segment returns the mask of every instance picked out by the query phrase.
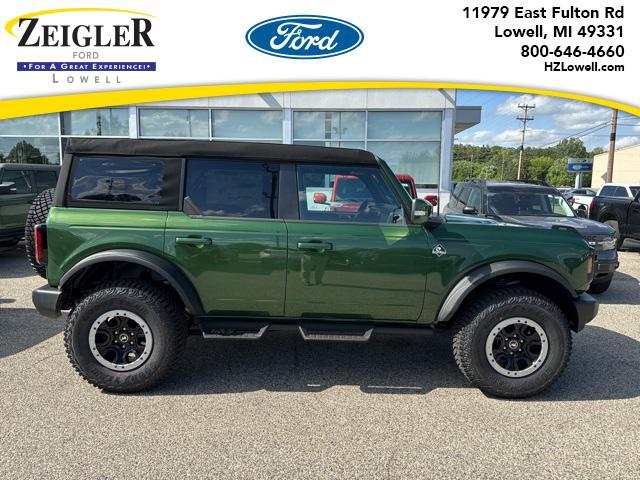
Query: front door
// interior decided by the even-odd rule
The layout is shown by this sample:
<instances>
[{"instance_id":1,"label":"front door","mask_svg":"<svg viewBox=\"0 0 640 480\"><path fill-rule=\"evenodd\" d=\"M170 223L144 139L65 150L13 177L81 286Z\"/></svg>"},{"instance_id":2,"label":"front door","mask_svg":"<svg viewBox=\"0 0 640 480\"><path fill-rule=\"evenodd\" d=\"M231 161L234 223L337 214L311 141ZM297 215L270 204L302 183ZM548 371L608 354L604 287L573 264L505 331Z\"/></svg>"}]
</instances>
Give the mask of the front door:
<instances>
[{"instance_id":1,"label":"front door","mask_svg":"<svg viewBox=\"0 0 640 480\"><path fill-rule=\"evenodd\" d=\"M249 162L233 160L189 159L187 165L183 212L170 212L167 220L165 244L165 251L183 270L197 289L206 314L221 316L283 316L284 304L286 269L286 227L283 221L277 219L277 195L278 167L264 162Z\"/></svg>"},{"instance_id":2,"label":"front door","mask_svg":"<svg viewBox=\"0 0 640 480\"><path fill-rule=\"evenodd\" d=\"M379 169L373 167L328 165L297 165L299 209L300 220L287 220L289 254L288 258L285 314L291 317L341 319L416 321L422 309L425 290L428 255L427 233L423 228L406 224L403 209Z\"/></svg>"}]
</instances>

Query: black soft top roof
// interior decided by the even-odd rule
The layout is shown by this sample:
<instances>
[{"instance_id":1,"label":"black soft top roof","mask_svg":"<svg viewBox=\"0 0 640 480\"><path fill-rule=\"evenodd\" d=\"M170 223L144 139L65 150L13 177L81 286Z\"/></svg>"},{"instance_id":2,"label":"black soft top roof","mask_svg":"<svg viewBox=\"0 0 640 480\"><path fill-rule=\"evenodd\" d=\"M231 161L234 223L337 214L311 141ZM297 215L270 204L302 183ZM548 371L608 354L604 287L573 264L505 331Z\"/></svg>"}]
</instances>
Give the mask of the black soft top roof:
<instances>
[{"instance_id":1,"label":"black soft top roof","mask_svg":"<svg viewBox=\"0 0 640 480\"><path fill-rule=\"evenodd\" d=\"M74 154L105 155L127 155L163 157L191 157L210 156L230 158L263 159L291 162L322 163L377 164L376 157L371 153L363 150L327 147L262 143L195 140L117 139L96 139L72 138L67 142L65 153Z\"/></svg>"}]
</instances>

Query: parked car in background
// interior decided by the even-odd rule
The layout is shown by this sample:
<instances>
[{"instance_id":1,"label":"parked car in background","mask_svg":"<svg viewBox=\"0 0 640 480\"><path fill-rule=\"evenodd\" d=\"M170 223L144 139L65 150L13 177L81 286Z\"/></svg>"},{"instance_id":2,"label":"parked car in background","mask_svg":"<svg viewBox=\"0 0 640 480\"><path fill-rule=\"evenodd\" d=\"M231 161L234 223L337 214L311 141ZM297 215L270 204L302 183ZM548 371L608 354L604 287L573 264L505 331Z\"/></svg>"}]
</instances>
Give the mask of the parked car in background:
<instances>
[{"instance_id":1,"label":"parked car in background","mask_svg":"<svg viewBox=\"0 0 640 480\"><path fill-rule=\"evenodd\" d=\"M26 217L32 202L38 194L44 190L55 187L58 178L59 166L51 165L0 163L0 246L9 246L14 245L24 236Z\"/></svg>"},{"instance_id":2,"label":"parked car in background","mask_svg":"<svg viewBox=\"0 0 640 480\"><path fill-rule=\"evenodd\" d=\"M584 216L588 217L591 203L592 200L597 194L596 190L589 188L574 188L562 193L572 207L578 212L582 211L585 215Z\"/></svg>"},{"instance_id":3,"label":"parked car in background","mask_svg":"<svg viewBox=\"0 0 640 480\"><path fill-rule=\"evenodd\" d=\"M606 183L597 191L597 196L604 197L611 197L626 198L631 199L635 198L640 190L640 185L633 184L613 183Z\"/></svg>"},{"instance_id":4,"label":"parked car in background","mask_svg":"<svg viewBox=\"0 0 640 480\"><path fill-rule=\"evenodd\" d=\"M415 182L412 176L405 174L398 174L396 176L402 185L412 198L418 198L418 194ZM434 207L438 205L439 198L437 194L433 193L429 193L424 195L424 200L429 201Z\"/></svg>"},{"instance_id":5,"label":"parked car in background","mask_svg":"<svg viewBox=\"0 0 640 480\"><path fill-rule=\"evenodd\" d=\"M590 208L590 218L606 224L613 228L616 233L616 248L622 247L625 239L629 238L640 240L640 187L636 186L615 185L611 184L602 187L598 195L593 198ZM634 197L627 196L635 191ZM606 195L607 193L616 195Z\"/></svg>"},{"instance_id":6,"label":"parked car in background","mask_svg":"<svg viewBox=\"0 0 640 480\"><path fill-rule=\"evenodd\" d=\"M444 209L445 213L463 214L495 218L506 222L538 226L548 228L575 229L596 250L595 265L595 277L589 290L592 293L602 293L609 288L615 271L619 265L615 242L615 230L610 226L578 216L556 188L546 185L540 185L514 181L469 180L457 184L450 201Z\"/></svg>"}]
</instances>

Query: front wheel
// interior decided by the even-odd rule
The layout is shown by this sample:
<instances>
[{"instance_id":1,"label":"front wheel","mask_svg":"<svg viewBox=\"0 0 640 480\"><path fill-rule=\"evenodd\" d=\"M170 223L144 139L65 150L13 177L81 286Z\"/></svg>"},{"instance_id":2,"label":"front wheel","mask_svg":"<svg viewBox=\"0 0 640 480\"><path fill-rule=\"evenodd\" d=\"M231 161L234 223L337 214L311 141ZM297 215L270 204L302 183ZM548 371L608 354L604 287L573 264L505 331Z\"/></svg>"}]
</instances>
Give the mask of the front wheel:
<instances>
[{"instance_id":1,"label":"front wheel","mask_svg":"<svg viewBox=\"0 0 640 480\"><path fill-rule=\"evenodd\" d=\"M88 294L71 310L65 331L65 344L68 357L79 374L92 385L111 392L132 392L146 389L160 382L170 371L183 353L187 335L187 324L172 293L161 288L137 281L122 281L106 285Z\"/></svg>"},{"instance_id":2,"label":"front wheel","mask_svg":"<svg viewBox=\"0 0 640 480\"><path fill-rule=\"evenodd\" d=\"M612 282L613 278L613 273L602 279L594 280L591 284L588 290L588 293L593 293L597 294L605 292L610 286Z\"/></svg>"},{"instance_id":3,"label":"front wheel","mask_svg":"<svg viewBox=\"0 0 640 480\"><path fill-rule=\"evenodd\" d=\"M571 349L571 333L567 319L555 303L537 292L524 288L513 287L488 292L462 312L457 323L453 343L454 358L461 371L470 382L487 394L508 398L524 398L541 392L547 388L559 377L569 360Z\"/></svg>"}]
</instances>

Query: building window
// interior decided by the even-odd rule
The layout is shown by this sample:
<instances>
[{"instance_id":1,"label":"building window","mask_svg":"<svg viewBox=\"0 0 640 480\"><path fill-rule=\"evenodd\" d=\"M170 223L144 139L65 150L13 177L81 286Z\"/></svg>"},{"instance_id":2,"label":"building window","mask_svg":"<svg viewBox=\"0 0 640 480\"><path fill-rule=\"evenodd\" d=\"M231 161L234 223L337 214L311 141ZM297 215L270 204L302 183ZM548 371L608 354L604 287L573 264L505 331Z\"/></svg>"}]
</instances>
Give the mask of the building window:
<instances>
[{"instance_id":1,"label":"building window","mask_svg":"<svg viewBox=\"0 0 640 480\"><path fill-rule=\"evenodd\" d=\"M349 148L365 148L365 112L356 112L346 111L340 112L296 111L293 115L293 143L297 144Z\"/></svg>"},{"instance_id":2,"label":"building window","mask_svg":"<svg viewBox=\"0 0 640 480\"><path fill-rule=\"evenodd\" d=\"M9 119L0 121L0 136L58 136L58 121L57 114L48 114Z\"/></svg>"},{"instance_id":3,"label":"building window","mask_svg":"<svg viewBox=\"0 0 640 480\"><path fill-rule=\"evenodd\" d=\"M183 138L209 138L209 110L203 109L166 109L145 108L138 110L139 120L139 131L141 137L160 137Z\"/></svg>"},{"instance_id":4,"label":"building window","mask_svg":"<svg viewBox=\"0 0 640 480\"><path fill-rule=\"evenodd\" d=\"M219 140L231 140L254 141L282 143L283 131L283 114L282 110L222 110L216 109L212 111L212 138Z\"/></svg>"},{"instance_id":5,"label":"building window","mask_svg":"<svg viewBox=\"0 0 640 480\"><path fill-rule=\"evenodd\" d=\"M425 111L372 111L368 113L367 126L367 149L386 161L396 174L408 174L412 176L418 186L425 187L437 186L439 182L439 174L441 150L440 143L442 116L441 112Z\"/></svg>"},{"instance_id":6,"label":"building window","mask_svg":"<svg viewBox=\"0 0 640 480\"><path fill-rule=\"evenodd\" d=\"M62 115L62 134L76 136L98 136L129 137L129 113L128 108L102 108L98 109L83 110L64 112Z\"/></svg>"},{"instance_id":7,"label":"building window","mask_svg":"<svg viewBox=\"0 0 640 480\"><path fill-rule=\"evenodd\" d=\"M0 137L0 163L20 163L43 164L60 164L60 157L59 142L57 137Z\"/></svg>"}]
</instances>

